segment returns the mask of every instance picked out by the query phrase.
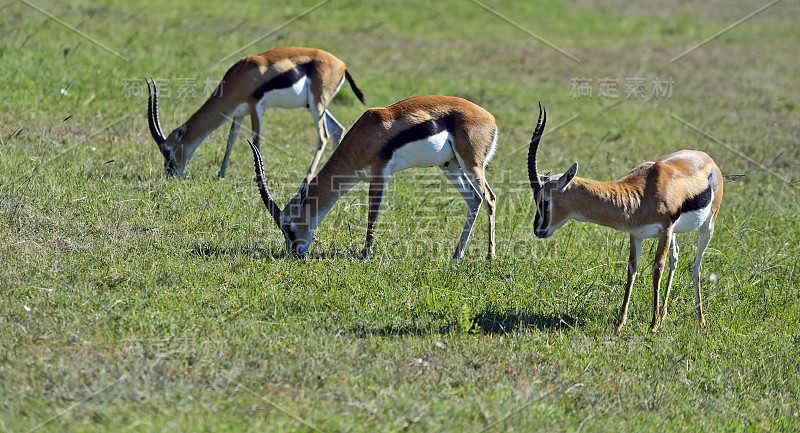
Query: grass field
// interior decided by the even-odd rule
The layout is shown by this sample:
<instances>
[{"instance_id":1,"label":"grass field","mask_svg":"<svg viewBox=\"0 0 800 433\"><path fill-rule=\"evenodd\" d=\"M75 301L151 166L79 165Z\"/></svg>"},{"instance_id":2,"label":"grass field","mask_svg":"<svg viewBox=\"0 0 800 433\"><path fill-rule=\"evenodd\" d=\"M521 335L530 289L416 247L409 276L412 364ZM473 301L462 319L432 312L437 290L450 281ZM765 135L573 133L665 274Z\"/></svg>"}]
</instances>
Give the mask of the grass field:
<instances>
[{"instance_id":1,"label":"grass field","mask_svg":"<svg viewBox=\"0 0 800 433\"><path fill-rule=\"evenodd\" d=\"M800 422L800 207L797 188L800 129L800 5L782 0L743 20L766 3L750 0L699 2L546 1L262 2L229 5L211 1L9 1L0 6L0 204L0 432L63 431L796 431ZM169 178L146 127L146 75L162 83L161 122L167 132L186 121L236 58L286 44L324 48L344 60L372 106L383 106L415 94L464 96L495 114L500 130L499 148L487 176L498 197L496 261L486 262L486 211L479 216L463 262L450 261L466 214L463 202L437 169L402 171L391 180L372 260L359 261L366 225L366 184L346 195L318 228L307 260L284 257L283 240L258 197L249 150L241 134L225 179L215 179L224 151L225 125L199 147L182 178ZM626 327L618 335L612 331L624 291L628 236L602 227L571 222L546 241L532 235L533 203L526 176L525 156L540 100L548 109L548 130L539 153L541 170L559 172L579 160L580 176L612 180L638 164L684 147L705 150L726 174L725 195L715 235L705 256L702 282L708 330L698 329L690 274L697 234L680 235L681 254L669 315L655 335L648 334L651 306L650 269L655 243L646 241ZM281 205L295 193L314 151L312 118L303 111L266 111L263 148L270 187ZM364 110L346 85L330 109L348 127Z\"/></svg>"}]
</instances>

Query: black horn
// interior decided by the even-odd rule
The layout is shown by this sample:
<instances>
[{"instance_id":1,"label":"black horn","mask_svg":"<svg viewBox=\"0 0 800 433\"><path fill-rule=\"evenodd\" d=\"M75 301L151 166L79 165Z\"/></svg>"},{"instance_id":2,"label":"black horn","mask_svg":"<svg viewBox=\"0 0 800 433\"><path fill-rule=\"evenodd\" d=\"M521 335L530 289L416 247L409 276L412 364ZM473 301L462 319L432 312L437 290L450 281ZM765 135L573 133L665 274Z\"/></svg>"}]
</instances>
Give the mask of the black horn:
<instances>
[{"instance_id":1,"label":"black horn","mask_svg":"<svg viewBox=\"0 0 800 433\"><path fill-rule=\"evenodd\" d=\"M156 84L154 80L151 77L150 80L145 79L148 85L148 123L151 134L157 145L160 147L167 141L161 128L158 116L158 107L157 102L158 94ZM152 89L151 86L150 81L152 81Z\"/></svg>"},{"instance_id":2,"label":"black horn","mask_svg":"<svg viewBox=\"0 0 800 433\"><path fill-rule=\"evenodd\" d=\"M253 153L256 176L256 180L261 197L269 212L275 221L279 228L281 228L281 211L272 198L265 184L262 158L259 150L255 144L248 140Z\"/></svg>"},{"instance_id":3,"label":"black horn","mask_svg":"<svg viewBox=\"0 0 800 433\"><path fill-rule=\"evenodd\" d=\"M528 174L530 183L533 190L536 191L542 187L542 185L537 166L537 153L539 145L539 142L542 136L546 121L546 111L539 102L539 107L540 111L537 125L534 131L530 144L528 155Z\"/></svg>"}]
</instances>

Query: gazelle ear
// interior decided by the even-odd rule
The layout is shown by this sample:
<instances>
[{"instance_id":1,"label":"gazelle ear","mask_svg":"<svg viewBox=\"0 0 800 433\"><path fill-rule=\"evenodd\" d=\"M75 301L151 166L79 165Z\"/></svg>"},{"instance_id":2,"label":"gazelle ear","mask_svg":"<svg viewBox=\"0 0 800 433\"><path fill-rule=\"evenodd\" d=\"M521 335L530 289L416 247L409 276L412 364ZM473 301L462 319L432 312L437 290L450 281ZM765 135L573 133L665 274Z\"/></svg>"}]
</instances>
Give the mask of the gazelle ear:
<instances>
[{"instance_id":1,"label":"gazelle ear","mask_svg":"<svg viewBox=\"0 0 800 433\"><path fill-rule=\"evenodd\" d=\"M177 142L180 142L185 134L187 129L186 124L182 125L176 129L175 133L175 137Z\"/></svg>"},{"instance_id":2,"label":"gazelle ear","mask_svg":"<svg viewBox=\"0 0 800 433\"><path fill-rule=\"evenodd\" d=\"M305 200L307 196L309 187L308 179L304 179L300 187L300 189L298 193L298 207L303 207L304 205Z\"/></svg>"},{"instance_id":3,"label":"gazelle ear","mask_svg":"<svg viewBox=\"0 0 800 433\"><path fill-rule=\"evenodd\" d=\"M559 191L563 192L571 182L577 174L578 164L576 161L557 181L557 187Z\"/></svg>"}]
</instances>

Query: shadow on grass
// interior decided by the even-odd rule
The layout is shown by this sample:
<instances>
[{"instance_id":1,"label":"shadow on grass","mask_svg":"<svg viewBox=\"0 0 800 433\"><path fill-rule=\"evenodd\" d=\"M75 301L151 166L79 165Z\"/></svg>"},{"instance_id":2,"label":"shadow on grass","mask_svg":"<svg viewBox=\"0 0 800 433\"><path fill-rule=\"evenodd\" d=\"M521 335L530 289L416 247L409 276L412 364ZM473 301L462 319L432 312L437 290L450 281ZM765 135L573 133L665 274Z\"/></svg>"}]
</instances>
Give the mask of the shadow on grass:
<instances>
[{"instance_id":1,"label":"shadow on grass","mask_svg":"<svg viewBox=\"0 0 800 433\"><path fill-rule=\"evenodd\" d=\"M224 245L204 243L197 243L187 248L186 253L201 257L211 257L234 256L240 255L258 259L271 258L275 260L293 259L298 260L344 260L361 261L361 252L354 249L323 249L320 247L314 251L310 251L306 257L302 258L292 255L286 253L283 243L266 247L259 247L247 244L232 244Z\"/></svg>"},{"instance_id":2,"label":"shadow on grass","mask_svg":"<svg viewBox=\"0 0 800 433\"><path fill-rule=\"evenodd\" d=\"M585 325L581 321L567 314L551 315L534 314L511 312L498 313L496 312L488 312L477 315L473 320L473 329L488 334L505 335L517 330L535 330L545 332L550 331L569 330L575 328L581 328Z\"/></svg>"},{"instance_id":3,"label":"shadow on grass","mask_svg":"<svg viewBox=\"0 0 800 433\"><path fill-rule=\"evenodd\" d=\"M233 244L225 246L210 244L197 244L186 249L186 253L200 257L246 256L256 259L272 258L276 260L286 258L287 254L283 248L275 248L255 247L251 245L241 245Z\"/></svg>"},{"instance_id":4,"label":"shadow on grass","mask_svg":"<svg viewBox=\"0 0 800 433\"><path fill-rule=\"evenodd\" d=\"M361 325L350 328L346 333L361 338L378 336L382 337L400 337L419 336L442 335L464 333L477 333L482 334L505 335L516 331L520 332L528 331L551 332L584 327L584 322L567 314L553 315L531 314L511 312L498 313L494 312L486 312L471 318L471 329L465 329L454 323L438 327L434 325L426 326L413 325L403 326L392 325L382 326L369 326Z\"/></svg>"},{"instance_id":5,"label":"shadow on grass","mask_svg":"<svg viewBox=\"0 0 800 433\"><path fill-rule=\"evenodd\" d=\"M386 326L356 326L348 330L348 333L359 338L374 337L407 337L418 336L441 335L450 333L454 328L450 326L439 327L431 326L417 326L413 325L407 326L397 326L390 325Z\"/></svg>"}]
</instances>

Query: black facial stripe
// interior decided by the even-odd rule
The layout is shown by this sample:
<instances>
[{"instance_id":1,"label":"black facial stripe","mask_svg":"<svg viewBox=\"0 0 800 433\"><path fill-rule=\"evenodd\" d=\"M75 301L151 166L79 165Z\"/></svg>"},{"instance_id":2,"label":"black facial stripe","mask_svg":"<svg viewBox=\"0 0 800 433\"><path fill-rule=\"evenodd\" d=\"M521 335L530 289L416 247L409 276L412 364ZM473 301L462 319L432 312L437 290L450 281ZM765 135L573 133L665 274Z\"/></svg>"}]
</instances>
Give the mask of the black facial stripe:
<instances>
[{"instance_id":1,"label":"black facial stripe","mask_svg":"<svg viewBox=\"0 0 800 433\"><path fill-rule=\"evenodd\" d=\"M296 236L293 230L292 231L290 227L287 223L281 227L282 231L292 245L293 245L296 239Z\"/></svg>"},{"instance_id":2,"label":"black facial stripe","mask_svg":"<svg viewBox=\"0 0 800 433\"><path fill-rule=\"evenodd\" d=\"M273 90L287 88L291 86L302 78L307 75L307 64L303 64L288 70L279 75L276 76L260 86L253 92L253 98L257 100L261 99L265 93Z\"/></svg>"},{"instance_id":3,"label":"black facial stripe","mask_svg":"<svg viewBox=\"0 0 800 433\"><path fill-rule=\"evenodd\" d=\"M378 153L380 159L386 161L390 159L395 151L405 145L411 142L424 139L440 133L446 130L453 131L454 116L447 116L442 118L428 120L415 125L401 132L387 141Z\"/></svg>"},{"instance_id":4,"label":"black facial stripe","mask_svg":"<svg viewBox=\"0 0 800 433\"><path fill-rule=\"evenodd\" d=\"M693 197L687 200L683 203L679 212L673 216L673 221L677 219L681 214L698 210L706 207L711 203L713 196L713 180L711 175L709 175L708 181L708 186L702 191Z\"/></svg>"}]
</instances>

